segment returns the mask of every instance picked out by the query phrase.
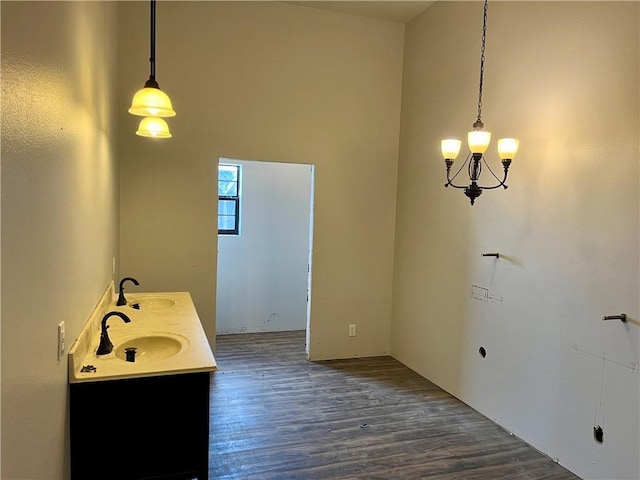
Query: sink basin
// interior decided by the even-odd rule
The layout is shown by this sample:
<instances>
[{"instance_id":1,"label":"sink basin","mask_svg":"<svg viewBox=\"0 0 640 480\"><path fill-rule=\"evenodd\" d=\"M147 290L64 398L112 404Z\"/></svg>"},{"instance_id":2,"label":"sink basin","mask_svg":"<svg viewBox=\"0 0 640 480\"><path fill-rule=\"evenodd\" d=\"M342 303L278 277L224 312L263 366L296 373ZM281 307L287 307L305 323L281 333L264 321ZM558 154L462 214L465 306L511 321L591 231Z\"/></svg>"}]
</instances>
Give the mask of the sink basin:
<instances>
[{"instance_id":1,"label":"sink basin","mask_svg":"<svg viewBox=\"0 0 640 480\"><path fill-rule=\"evenodd\" d=\"M135 298L129 301L129 307L140 310L149 310L158 311L175 306L176 301L172 298L157 296L159 297L149 297Z\"/></svg>"},{"instance_id":2,"label":"sink basin","mask_svg":"<svg viewBox=\"0 0 640 480\"><path fill-rule=\"evenodd\" d=\"M127 362L127 354L126 349L135 348L135 363L142 362L150 362L167 359L181 352L188 344L188 340L180 335L164 333L152 333L128 339L118 344L115 348L115 353L116 357Z\"/></svg>"}]
</instances>

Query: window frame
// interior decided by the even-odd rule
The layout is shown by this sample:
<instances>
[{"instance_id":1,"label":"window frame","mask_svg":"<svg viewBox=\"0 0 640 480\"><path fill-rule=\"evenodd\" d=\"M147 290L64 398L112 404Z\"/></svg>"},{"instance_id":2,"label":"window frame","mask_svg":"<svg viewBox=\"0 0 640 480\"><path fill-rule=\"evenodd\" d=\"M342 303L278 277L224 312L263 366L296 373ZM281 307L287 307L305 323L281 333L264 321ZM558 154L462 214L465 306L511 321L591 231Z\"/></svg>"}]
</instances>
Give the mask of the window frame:
<instances>
[{"instance_id":1,"label":"window frame","mask_svg":"<svg viewBox=\"0 0 640 480\"><path fill-rule=\"evenodd\" d=\"M230 201L234 203L234 218L235 220L233 229L222 229L218 228L218 235L231 235L240 236L240 216L241 174L241 166L237 164L223 163L218 163L218 174L217 178L218 186L218 192L220 191L219 183L220 183L220 166L234 167L237 173L236 188L236 195L222 195L218 194L218 223L220 218L220 201Z\"/></svg>"}]
</instances>

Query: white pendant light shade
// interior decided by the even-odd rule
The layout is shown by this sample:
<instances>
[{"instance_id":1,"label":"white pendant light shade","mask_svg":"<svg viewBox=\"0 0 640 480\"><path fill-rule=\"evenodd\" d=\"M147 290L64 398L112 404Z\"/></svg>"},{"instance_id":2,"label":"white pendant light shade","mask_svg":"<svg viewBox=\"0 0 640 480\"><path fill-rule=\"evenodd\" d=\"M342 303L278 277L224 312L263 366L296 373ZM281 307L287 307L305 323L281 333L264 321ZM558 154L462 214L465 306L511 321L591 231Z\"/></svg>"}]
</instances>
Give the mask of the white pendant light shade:
<instances>
[{"instance_id":1,"label":"white pendant light shade","mask_svg":"<svg viewBox=\"0 0 640 480\"><path fill-rule=\"evenodd\" d=\"M168 95L158 88L149 87L144 87L137 92L134 96L131 107L129 108L128 112L134 115L149 117L174 117L176 114L172 107L171 101Z\"/></svg>"},{"instance_id":2,"label":"white pendant light shade","mask_svg":"<svg viewBox=\"0 0 640 480\"><path fill-rule=\"evenodd\" d=\"M171 138L172 136L169 130L168 124L162 118L156 117L144 117L140 123L136 135L155 138Z\"/></svg>"},{"instance_id":3,"label":"white pendant light shade","mask_svg":"<svg viewBox=\"0 0 640 480\"><path fill-rule=\"evenodd\" d=\"M501 160L513 160L518 150L519 144L519 140L512 138L504 138L498 140L497 144L499 156Z\"/></svg>"},{"instance_id":4,"label":"white pendant light shade","mask_svg":"<svg viewBox=\"0 0 640 480\"><path fill-rule=\"evenodd\" d=\"M461 146L461 141L456 139L446 139L441 141L441 149L444 159L452 160L456 159L459 153Z\"/></svg>"},{"instance_id":5,"label":"white pendant light shade","mask_svg":"<svg viewBox=\"0 0 640 480\"><path fill-rule=\"evenodd\" d=\"M468 133L468 143L470 151L475 154L477 153L484 154L487 149L490 142L491 137L491 133L486 131L480 130L474 130L469 132Z\"/></svg>"}]
</instances>

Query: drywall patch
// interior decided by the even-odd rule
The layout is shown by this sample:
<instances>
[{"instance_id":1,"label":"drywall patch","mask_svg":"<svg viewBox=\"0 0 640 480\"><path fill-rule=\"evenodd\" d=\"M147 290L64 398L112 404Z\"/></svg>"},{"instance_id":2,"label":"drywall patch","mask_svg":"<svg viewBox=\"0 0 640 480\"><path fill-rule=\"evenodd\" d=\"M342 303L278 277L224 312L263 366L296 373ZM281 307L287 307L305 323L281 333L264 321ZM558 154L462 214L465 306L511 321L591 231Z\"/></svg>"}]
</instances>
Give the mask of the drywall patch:
<instances>
[{"instance_id":1,"label":"drywall patch","mask_svg":"<svg viewBox=\"0 0 640 480\"><path fill-rule=\"evenodd\" d=\"M475 285L471 285L471 296L473 299L485 302L488 302L489 298L489 290L486 288Z\"/></svg>"},{"instance_id":2,"label":"drywall patch","mask_svg":"<svg viewBox=\"0 0 640 480\"><path fill-rule=\"evenodd\" d=\"M477 300L484 302L488 302L492 303L503 302L503 296L499 295L485 287L483 287L476 285L472 285L470 291L472 299Z\"/></svg>"}]
</instances>

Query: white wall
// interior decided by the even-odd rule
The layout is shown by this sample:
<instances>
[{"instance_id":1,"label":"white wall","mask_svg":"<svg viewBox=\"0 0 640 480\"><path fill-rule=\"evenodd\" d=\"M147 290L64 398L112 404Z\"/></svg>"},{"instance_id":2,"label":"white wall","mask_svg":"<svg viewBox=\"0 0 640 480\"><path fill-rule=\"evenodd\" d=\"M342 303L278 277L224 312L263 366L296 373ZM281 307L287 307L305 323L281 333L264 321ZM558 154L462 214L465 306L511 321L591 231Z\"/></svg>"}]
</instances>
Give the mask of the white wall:
<instances>
[{"instance_id":1,"label":"white wall","mask_svg":"<svg viewBox=\"0 0 640 480\"><path fill-rule=\"evenodd\" d=\"M185 290L190 292L211 342L215 338L217 232L216 217L211 207L216 197L216 164L211 160L219 157L315 164L314 265L312 296L310 358L315 359L375 355L388 352L391 304L397 163L404 25L311 9L278 2L158 2L157 6L157 81L171 97L178 116L169 120L174 137L161 142L135 137L136 119L126 113L126 103L148 77L148 5L143 2L124 2L119 5L120 48L119 53L120 124L121 192L121 272L139 279L143 290ZM358 337L348 338L348 324L358 322Z\"/></svg>"},{"instance_id":2,"label":"white wall","mask_svg":"<svg viewBox=\"0 0 640 480\"><path fill-rule=\"evenodd\" d=\"M472 208L462 191L443 188L446 172L439 151L439 140L453 135L464 136L476 117L482 2L437 2L406 27L396 235L392 336L392 355L586 479L637 479L639 475L639 290L639 4L635 2L490 2L489 9L483 111L483 120L496 139L507 135L521 138L520 151L511 168L509 189L485 192ZM471 298L472 284L486 288L492 297L486 302ZM624 312L630 316L630 323L600 321L602 315ZM604 444L598 445L591 434L595 422L604 427ZM500 260L480 256L483 252L501 252ZM499 164L494 144L490 148L490 157ZM485 360L477 352L481 345L488 350Z\"/></svg>"},{"instance_id":3,"label":"white wall","mask_svg":"<svg viewBox=\"0 0 640 480\"><path fill-rule=\"evenodd\" d=\"M2 94L2 347L2 480L53 479L68 478L67 360L57 358L57 324L63 320L66 326L67 346L71 345L112 278L112 258L117 254L117 165L115 155L114 120L116 4L109 2L1 2Z\"/></svg>"},{"instance_id":4,"label":"white wall","mask_svg":"<svg viewBox=\"0 0 640 480\"><path fill-rule=\"evenodd\" d=\"M216 330L218 334L296 330L306 329L310 217L312 178L312 165L221 159L220 163L241 165L241 235L218 235L218 257Z\"/></svg>"}]
</instances>

